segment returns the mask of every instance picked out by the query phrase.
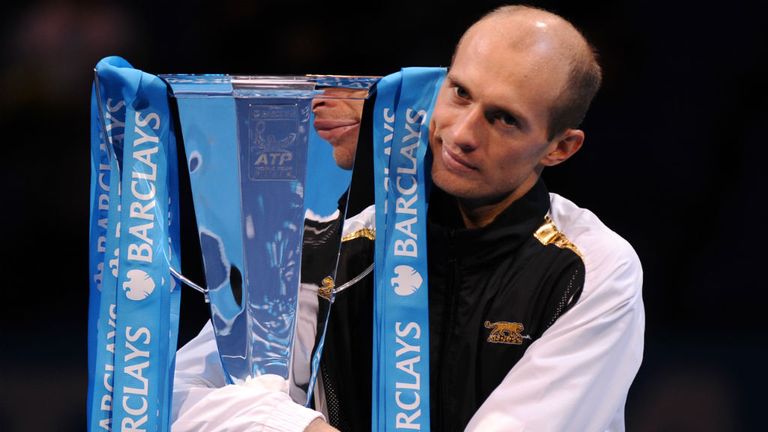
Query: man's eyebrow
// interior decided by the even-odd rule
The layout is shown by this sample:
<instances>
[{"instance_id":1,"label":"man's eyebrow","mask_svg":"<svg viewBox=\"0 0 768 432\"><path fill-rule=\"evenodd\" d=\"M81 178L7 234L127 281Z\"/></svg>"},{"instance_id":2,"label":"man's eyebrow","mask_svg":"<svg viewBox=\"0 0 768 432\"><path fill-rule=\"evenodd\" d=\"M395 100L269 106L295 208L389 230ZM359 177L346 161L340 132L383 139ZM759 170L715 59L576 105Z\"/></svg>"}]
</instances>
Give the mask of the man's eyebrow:
<instances>
[{"instance_id":1,"label":"man's eyebrow","mask_svg":"<svg viewBox=\"0 0 768 432\"><path fill-rule=\"evenodd\" d=\"M448 81L449 85L452 85L460 87L465 91L466 91L471 97L472 93L467 87L467 86L462 83L460 79L458 79L453 75L449 72L446 77L447 82Z\"/></svg>"},{"instance_id":2,"label":"man's eyebrow","mask_svg":"<svg viewBox=\"0 0 768 432\"><path fill-rule=\"evenodd\" d=\"M513 117L517 120L519 129L526 129L530 123L529 119L518 110L512 107L503 105L499 103L489 103L487 106L487 112L492 113L501 113L509 115ZM472 98L472 92L467 86L462 83L460 78L457 78L449 72L446 77L448 84L460 87Z\"/></svg>"}]
</instances>

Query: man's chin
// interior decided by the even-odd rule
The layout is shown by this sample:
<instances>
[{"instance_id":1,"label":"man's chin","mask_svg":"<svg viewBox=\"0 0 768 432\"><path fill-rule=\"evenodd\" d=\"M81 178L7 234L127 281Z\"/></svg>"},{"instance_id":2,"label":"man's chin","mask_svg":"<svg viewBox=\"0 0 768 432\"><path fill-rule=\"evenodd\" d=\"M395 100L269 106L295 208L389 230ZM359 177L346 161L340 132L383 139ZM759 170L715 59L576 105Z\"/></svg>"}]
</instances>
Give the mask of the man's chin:
<instances>
[{"instance_id":1,"label":"man's chin","mask_svg":"<svg viewBox=\"0 0 768 432\"><path fill-rule=\"evenodd\" d=\"M343 147L339 146L340 147L334 147L333 156L336 163L339 168L346 170L351 170L353 166L354 160L354 153L347 150Z\"/></svg>"},{"instance_id":2,"label":"man's chin","mask_svg":"<svg viewBox=\"0 0 768 432\"><path fill-rule=\"evenodd\" d=\"M481 197L477 188L465 179L444 170L438 170L432 169L432 182L442 190L447 193L455 197L462 199L473 199Z\"/></svg>"},{"instance_id":3,"label":"man's chin","mask_svg":"<svg viewBox=\"0 0 768 432\"><path fill-rule=\"evenodd\" d=\"M448 194L471 206L493 205L506 199L510 193L495 193L483 188L483 184L479 184L467 179L448 172L442 171L435 172L433 169L432 178L432 183Z\"/></svg>"}]
</instances>

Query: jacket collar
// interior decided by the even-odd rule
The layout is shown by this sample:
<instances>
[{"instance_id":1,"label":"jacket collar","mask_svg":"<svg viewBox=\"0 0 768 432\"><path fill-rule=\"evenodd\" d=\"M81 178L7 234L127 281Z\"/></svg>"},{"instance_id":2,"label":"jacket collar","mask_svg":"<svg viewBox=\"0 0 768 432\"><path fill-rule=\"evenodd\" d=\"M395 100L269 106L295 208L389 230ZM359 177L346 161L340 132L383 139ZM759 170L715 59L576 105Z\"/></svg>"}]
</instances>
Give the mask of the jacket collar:
<instances>
[{"instance_id":1,"label":"jacket collar","mask_svg":"<svg viewBox=\"0 0 768 432\"><path fill-rule=\"evenodd\" d=\"M549 195L543 180L539 179L537 183L523 196L511 204L495 218L493 222L485 227L474 229L465 228L455 198L449 195L435 186L432 188L429 207L429 240L430 254L449 254L448 259L455 258L458 264L472 266L492 263L498 258L513 253L526 241L531 238L536 229L542 224L550 206Z\"/></svg>"}]
</instances>

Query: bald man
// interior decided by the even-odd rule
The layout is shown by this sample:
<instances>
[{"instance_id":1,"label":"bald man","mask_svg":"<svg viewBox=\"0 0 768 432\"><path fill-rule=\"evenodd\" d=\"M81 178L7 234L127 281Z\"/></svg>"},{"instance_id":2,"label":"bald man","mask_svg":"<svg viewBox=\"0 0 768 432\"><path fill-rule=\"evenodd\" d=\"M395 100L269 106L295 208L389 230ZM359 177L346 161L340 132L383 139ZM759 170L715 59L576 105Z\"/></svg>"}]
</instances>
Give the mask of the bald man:
<instances>
[{"instance_id":1,"label":"bald man","mask_svg":"<svg viewBox=\"0 0 768 432\"><path fill-rule=\"evenodd\" d=\"M624 405L629 387L642 360L644 320L641 265L632 247L591 213L557 194L549 193L540 177L543 169L566 161L582 147L585 135L579 126L600 83L601 73L590 45L570 23L555 14L529 7L509 6L494 10L468 29L460 41L430 120L433 190L429 211L430 429L438 431L623 431ZM328 421L318 418L310 422L307 431L341 430L346 431L370 430L372 285L370 276L336 294L321 367L320 408ZM298 430L310 418L306 411L293 410L300 421L284 430ZM374 220L369 212L368 226L358 218L355 223L370 229Z\"/></svg>"},{"instance_id":2,"label":"bald man","mask_svg":"<svg viewBox=\"0 0 768 432\"><path fill-rule=\"evenodd\" d=\"M584 140L584 133L576 128L600 82L600 70L587 43L574 27L559 17L540 10L523 7L507 7L495 11L471 27L460 41L446 81L440 92L432 118L430 143L434 159L432 174L434 183L457 199L466 228L485 227L502 211L529 191L537 182L544 167L560 164L579 150Z\"/></svg>"}]
</instances>

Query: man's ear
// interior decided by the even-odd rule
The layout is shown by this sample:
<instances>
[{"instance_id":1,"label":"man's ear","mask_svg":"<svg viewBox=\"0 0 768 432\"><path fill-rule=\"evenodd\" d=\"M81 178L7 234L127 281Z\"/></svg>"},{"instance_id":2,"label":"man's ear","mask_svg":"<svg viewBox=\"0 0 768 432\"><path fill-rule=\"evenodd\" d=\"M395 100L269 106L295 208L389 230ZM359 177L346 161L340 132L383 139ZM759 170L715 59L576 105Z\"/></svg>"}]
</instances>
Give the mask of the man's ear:
<instances>
[{"instance_id":1,"label":"man's ear","mask_svg":"<svg viewBox=\"0 0 768 432\"><path fill-rule=\"evenodd\" d=\"M548 147L548 151L541 161L541 165L546 166L554 166L559 164L568 159L580 149L585 139L585 135L583 131L579 129L567 129L553 139Z\"/></svg>"}]
</instances>

